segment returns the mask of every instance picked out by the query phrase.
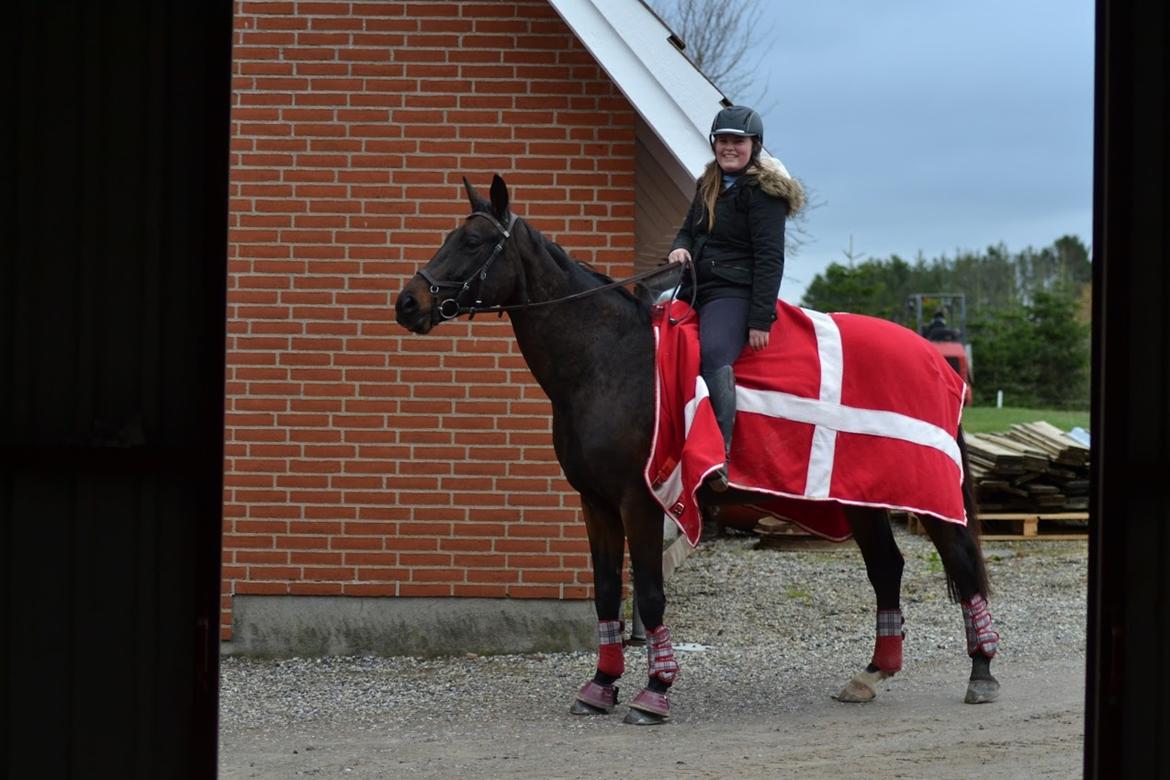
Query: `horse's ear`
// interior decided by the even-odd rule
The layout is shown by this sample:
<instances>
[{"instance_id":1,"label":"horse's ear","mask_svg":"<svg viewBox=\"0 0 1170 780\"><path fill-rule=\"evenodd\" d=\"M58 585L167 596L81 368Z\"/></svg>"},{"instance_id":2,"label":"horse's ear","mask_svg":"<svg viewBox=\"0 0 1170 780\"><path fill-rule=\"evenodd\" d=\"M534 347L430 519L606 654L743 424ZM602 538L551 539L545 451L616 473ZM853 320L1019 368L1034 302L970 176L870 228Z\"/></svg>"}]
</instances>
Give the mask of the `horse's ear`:
<instances>
[{"instance_id":1,"label":"horse's ear","mask_svg":"<svg viewBox=\"0 0 1170 780\"><path fill-rule=\"evenodd\" d=\"M506 183L498 174L494 174L490 190L491 198L491 205L497 219L504 223L508 219L509 198Z\"/></svg>"},{"instance_id":2,"label":"horse's ear","mask_svg":"<svg viewBox=\"0 0 1170 780\"><path fill-rule=\"evenodd\" d=\"M470 202L473 211L478 210L486 210L490 204L483 198L482 198L471 184L468 179L464 176L462 180Z\"/></svg>"}]
</instances>

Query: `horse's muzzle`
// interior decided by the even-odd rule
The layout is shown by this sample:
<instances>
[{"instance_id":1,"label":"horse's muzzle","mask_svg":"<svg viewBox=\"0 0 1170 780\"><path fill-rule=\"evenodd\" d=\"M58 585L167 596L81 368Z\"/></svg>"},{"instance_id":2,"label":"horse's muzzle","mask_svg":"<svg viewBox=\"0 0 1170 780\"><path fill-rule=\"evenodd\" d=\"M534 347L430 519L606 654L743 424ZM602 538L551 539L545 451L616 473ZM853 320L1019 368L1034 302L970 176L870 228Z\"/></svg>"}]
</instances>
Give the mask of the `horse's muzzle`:
<instances>
[{"instance_id":1,"label":"horse's muzzle","mask_svg":"<svg viewBox=\"0 0 1170 780\"><path fill-rule=\"evenodd\" d=\"M418 277L414 277L401 291L395 303L396 321L405 328L415 333L426 334L433 328L438 319L433 297L424 284L416 284Z\"/></svg>"}]
</instances>

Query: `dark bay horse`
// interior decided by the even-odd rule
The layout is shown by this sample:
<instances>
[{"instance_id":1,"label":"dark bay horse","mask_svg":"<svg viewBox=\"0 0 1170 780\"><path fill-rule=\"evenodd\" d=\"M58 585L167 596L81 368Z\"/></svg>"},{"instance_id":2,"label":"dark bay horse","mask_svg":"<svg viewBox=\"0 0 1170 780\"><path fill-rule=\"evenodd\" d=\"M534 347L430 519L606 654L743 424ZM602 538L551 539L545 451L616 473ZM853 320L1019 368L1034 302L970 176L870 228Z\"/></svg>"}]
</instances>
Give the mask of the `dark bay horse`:
<instances>
[{"instance_id":1,"label":"dark bay horse","mask_svg":"<svg viewBox=\"0 0 1170 780\"><path fill-rule=\"evenodd\" d=\"M637 605L647 631L649 683L631 702L627 722L657 724L669 718L668 690L679 670L664 620L665 601L662 568L663 516L643 477L655 423L655 348L648 295L638 296L617 285L588 294L612 281L575 260L511 212L506 183L495 175L487 201L464 179L471 213L445 240L433 258L406 284L396 299L396 321L414 333L426 334L445 319L491 307L507 306L522 355L553 406L553 446L567 480L580 495L592 555L600 657L594 677L579 690L571 711L578 714L610 712L617 702L616 680L624 671L620 617L624 542L628 540ZM987 577L978 538L965 448L960 434L967 526L923 516L922 521L943 562L951 597L961 603L972 668L965 699L969 704L995 700L999 686L989 669L999 641L987 608ZM847 521L863 556L877 602L877 636L872 660L835 698L856 702L874 699L876 683L902 668L903 620L899 604L903 562L885 509L847 507ZM752 494L730 492L721 501L750 499Z\"/></svg>"}]
</instances>

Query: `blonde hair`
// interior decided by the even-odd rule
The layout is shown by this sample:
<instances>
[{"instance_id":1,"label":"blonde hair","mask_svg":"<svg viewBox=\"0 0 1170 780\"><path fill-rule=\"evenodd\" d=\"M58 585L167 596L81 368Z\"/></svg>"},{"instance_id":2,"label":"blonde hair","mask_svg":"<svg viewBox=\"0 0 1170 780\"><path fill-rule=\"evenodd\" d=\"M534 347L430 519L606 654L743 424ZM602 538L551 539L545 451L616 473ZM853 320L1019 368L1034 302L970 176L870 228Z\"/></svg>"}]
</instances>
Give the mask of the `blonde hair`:
<instances>
[{"instance_id":1,"label":"blonde hair","mask_svg":"<svg viewBox=\"0 0 1170 780\"><path fill-rule=\"evenodd\" d=\"M722 190L722 170L716 161L709 165L700 180L699 191L707 212L707 232L712 233L715 222L715 203ZM758 170L757 163L758 155L762 145L758 139L753 137L753 149L751 159L742 173L753 173Z\"/></svg>"}]
</instances>

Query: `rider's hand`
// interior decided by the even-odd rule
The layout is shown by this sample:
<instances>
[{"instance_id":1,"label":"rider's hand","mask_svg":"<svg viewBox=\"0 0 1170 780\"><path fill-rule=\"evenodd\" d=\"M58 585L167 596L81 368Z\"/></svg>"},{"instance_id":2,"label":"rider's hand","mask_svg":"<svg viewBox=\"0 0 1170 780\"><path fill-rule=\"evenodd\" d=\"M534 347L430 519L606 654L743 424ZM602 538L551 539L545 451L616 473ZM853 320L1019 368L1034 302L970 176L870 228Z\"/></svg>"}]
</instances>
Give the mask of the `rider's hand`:
<instances>
[{"instance_id":1,"label":"rider's hand","mask_svg":"<svg viewBox=\"0 0 1170 780\"><path fill-rule=\"evenodd\" d=\"M748 334L748 338L749 344L753 350L760 350L768 346L769 342L769 331L765 330L749 329Z\"/></svg>"},{"instance_id":2,"label":"rider's hand","mask_svg":"<svg viewBox=\"0 0 1170 780\"><path fill-rule=\"evenodd\" d=\"M668 261L673 264L680 263L690 262L692 258L688 249L682 247L672 250L668 256Z\"/></svg>"}]
</instances>

